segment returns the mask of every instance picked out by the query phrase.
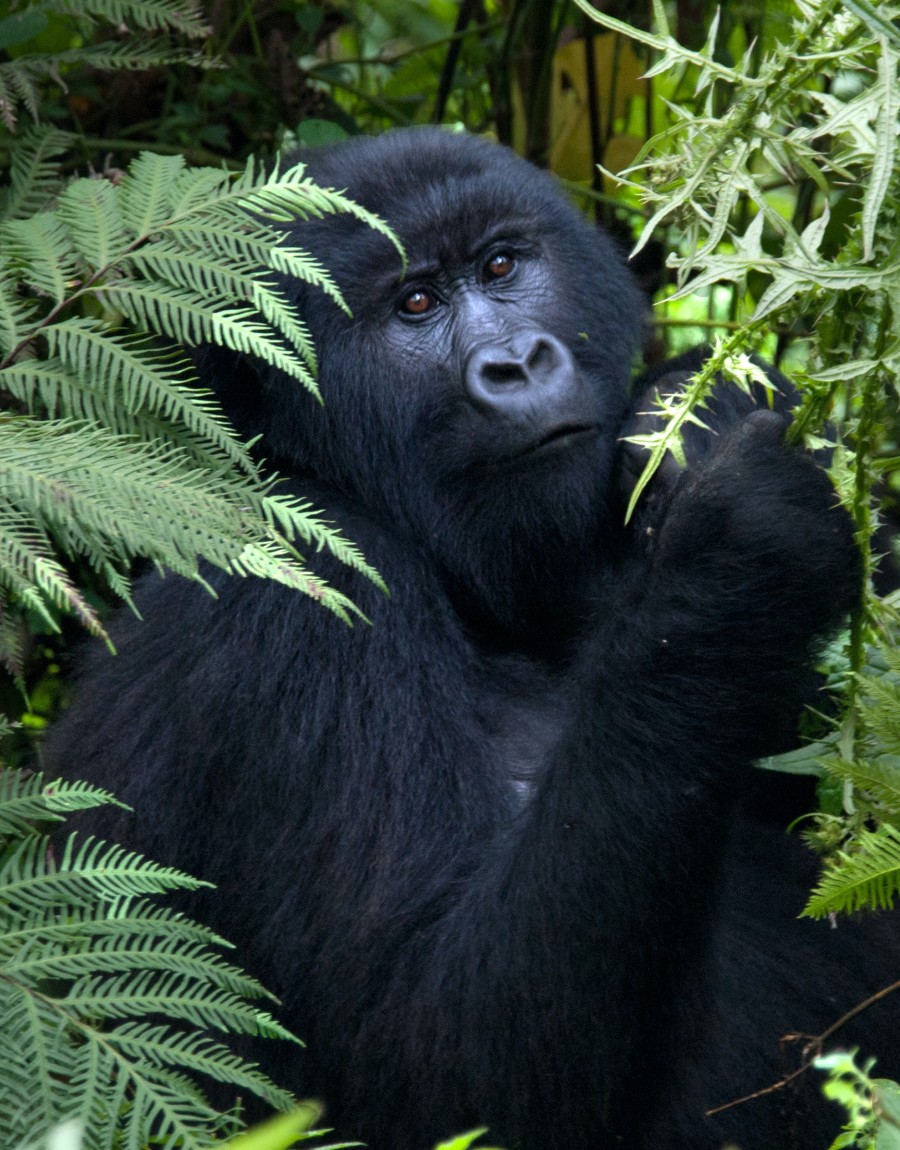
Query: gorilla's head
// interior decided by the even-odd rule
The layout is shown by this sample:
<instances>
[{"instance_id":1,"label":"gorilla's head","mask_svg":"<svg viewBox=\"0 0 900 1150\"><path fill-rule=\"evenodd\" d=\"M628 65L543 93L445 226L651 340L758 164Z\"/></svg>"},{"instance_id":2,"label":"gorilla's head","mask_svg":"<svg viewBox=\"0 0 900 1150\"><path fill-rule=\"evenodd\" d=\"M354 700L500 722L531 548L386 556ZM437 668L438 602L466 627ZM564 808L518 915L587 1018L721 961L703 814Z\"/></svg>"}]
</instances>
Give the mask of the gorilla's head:
<instances>
[{"instance_id":1,"label":"gorilla's head","mask_svg":"<svg viewBox=\"0 0 900 1150\"><path fill-rule=\"evenodd\" d=\"M445 563L471 579L493 552L505 568L533 567L538 549L584 547L587 533L600 530L632 359L642 323L642 299L611 240L583 218L549 177L502 147L475 137L424 128L353 140L303 156L316 183L341 190L391 224L407 254L406 268L388 239L346 215L301 223L290 229L289 240L309 251L331 271L352 311L350 318L323 295L296 281L285 285L311 329L318 352L324 409L273 369L262 368L252 403L245 392L235 409L246 431L264 433L266 453L286 469L310 475L362 502L367 512L428 543Z\"/></svg>"}]
</instances>

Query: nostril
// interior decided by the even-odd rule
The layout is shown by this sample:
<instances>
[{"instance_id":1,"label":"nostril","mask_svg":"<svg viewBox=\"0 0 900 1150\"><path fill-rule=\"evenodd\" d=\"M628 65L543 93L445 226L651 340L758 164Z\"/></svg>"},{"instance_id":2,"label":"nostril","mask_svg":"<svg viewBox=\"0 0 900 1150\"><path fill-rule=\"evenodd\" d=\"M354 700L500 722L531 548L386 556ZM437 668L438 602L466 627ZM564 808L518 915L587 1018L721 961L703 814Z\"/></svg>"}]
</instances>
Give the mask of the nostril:
<instances>
[{"instance_id":1,"label":"nostril","mask_svg":"<svg viewBox=\"0 0 900 1150\"><path fill-rule=\"evenodd\" d=\"M556 365L557 358L552 344L544 339L538 339L526 357L526 367L529 374L539 376L552 370Z\"/></svg>"},{"instance_id":2,"label":"nostril","mask_svg":"<svg viewBox=\"0 0 900 1150\"><path fill-rule=\"evenodd\" d=\"M485 382L492 385L508 385L522 382L526 377L526 373L518 362L491 360L481 363L481 376Z\"/></svg>"},{"instance_id":3,"label":"nostril","mask_svg":"<svg viewBox=\"0 0 900 1150\"><path fill-rule=\"evenodd\" d=\"M489 386L507 386L519 384L540 382L552 375L558 361L553 342L546 338L540 337L529 341L527 346L512 347L506 350L494 349L486 351L479 359L478 372L483 383Z\"/></svg>"},{"instance_id":4,"label":"nostril","mask_svg":"<svg viewBox=\"0 0 900 1150\"><path fill-rule=\"evenodd\" d=\"M536 405L546 402L557 402L559 396L568 394L573 387L576 374L573 362L566 348L553 336L543 332L521 331L500 342L483 345L474 350L464 367L464 387L469 397L475 404L488 410L511 410L533 411Z\"/></svg>"}]
</instances>

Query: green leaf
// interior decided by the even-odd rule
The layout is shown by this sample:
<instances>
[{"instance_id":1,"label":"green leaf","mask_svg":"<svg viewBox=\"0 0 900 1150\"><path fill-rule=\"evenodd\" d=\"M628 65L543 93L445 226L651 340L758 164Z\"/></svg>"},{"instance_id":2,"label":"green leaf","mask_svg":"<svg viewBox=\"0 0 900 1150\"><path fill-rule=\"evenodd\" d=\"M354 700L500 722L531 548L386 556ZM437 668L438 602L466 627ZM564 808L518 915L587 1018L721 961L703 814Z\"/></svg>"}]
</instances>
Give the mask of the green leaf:
<instances>
[{"instance_id":1,"label":"green leaf","mask_svg":"<svg viewBox=\"0 0 900 1150\"><path fill-rule=\"evenodd\" d=\"M115 801L110 793L84 782L59 780L45 783L41 774L26 774L0 769L0 836L29 834L34 820L62 821L64 815L73 811L92 808Z\"/></svg>"},{"instance_id":2,"label":"green leaf","mask_svg":"<svg viewBox=\"0 0 900 1150\"><path fill-rule=\"evenodd\" d=\"M121 211L133 238L151 236L158 231L168 222L173 210L173 192L186 168L182 155L164 156L143 151L132 163L120 182L119 191Z\"/></svg>"},{"instance_id":3,"label":"green leaf","mask_svg":"<svg viewBox=\"0 0 900 1150\"><path fill-rule=\"evenodd\" d=\"M296 1109L273 1118L229 1140L227 1144L229 1150L288 1150L295 1142L315 1135L311 1128L321 1115L321 1108L313 1103L304 1103Z\"/></svg>"},{"instance_id":4,"label":"green leaf","mask_svg":"<svg viewBox=\"0 0 900 1150\"><path fill-rule=\"evenodd\" d=\"M897 78L898 52L890 50L886 36L882 40L879 81L880 96L876 124L876 144L871 172L865 191L862 215L863 249L863 260L872 259L877 222L892 180L896 174L898 119L900 115L900 83ZM900 35L894 28L894 36Z\"/></svg>"},{"instance_id":5,"label":"green leaf","mask_svg":"<svg viewBox=\"0 0 900 1150\"><path fill-rule=\"evenodd\" d=\"M47 25L47 14L38 8L13 13L0 20L0 50L4 51L35 38Z\"/></svg>"},{"instance_id":6,"label":"green leaf","mask_svg":"<svg viewBox=\"0 0 900 1150\"><path fill-rule=\"evenodd\" d=\"M65 223L52 212L43 212L23 220L11 220L0 226L0 241L4 255L18 266L24 283L40 295L48 296L54 303L61 303L78 283L77 259Z\"/></svg>"},{"instance_id":7,"label":"green leaf","mask_svg":"<svg viewBox=\"0 0 900 1150\"><path fill-rule=\"evenodd\" d=\"M876 909L891 909L894 899L900 890L900 830L886 823L876 831L863 831L859 836L856 852L852 856L840 851L836 862L828 865L802 913L805 917L821 918L831 913L851 913L864 907Z\"/></svg>"},{"instance_id":8,"label":"green leaf","mask_svg":"<svg viewBox=\"0 0 900 1150\"><path fill-rule=\"evenodd\" d=\"M0 920L0 1062L5 1076L0 1098L0 1128L12 1146L42 1130L52 1131L66 1117L77 1120L91 1147L158 1146L174 1150L200 1150L210 1144L222 1119L202 1093L196 1074L257 1095L271 1105L290 1109L296 1102L213 1037L213 1032L256 1034L275 1039L297 1041L251 1000L264 995L260 985L224 960L210 945L220 942L212 932L172 909L144 898L205 884L113 845L70 835L56 855L48 838L27 824L29 819L107 801L103 792L76 782L45 784L39 776L0 769L0 846Z\"/></svg>"},{"instance_id":9,"label":"green leaf","mask_svg":"<svg viewBox=\"0 0 900 1150\"><path fill-rule=\"evenodd\" d=\"M16 147L11 150L10 163L10 187L0 194L0 217L7 219L22 219L48 208L60 184L59 161L75 139L71 134L43 126L30 128L18 138Z\"/></svg>"},{"instance_id":10,"label":"green leaf","mask_svg":"<svg viewBox=\"0 0 900 1150\"><path fill-rule=\"evenodd\" d=\"M435 1147L435 1150L469 1150L479 1138L487 1132L487 1128L480 1128L458 1136L441 1143ZM481 1148L476 1148L476 1150L481 1150ZM484 1150L489 1150L489 1148L484 1148Z\"/></svg>"},{"instance_id":11,"label":"green leaf","mask_svg":"<svg viewBox=\"0 0 900 1150\"><path fill-rule=\"evenodd\" d=\"M875 34L886 38L897 47L900 48L900 30L889 19L885 19L879 12L877 7L868 0L842 0L843 6L852 12L868 26Z\"/></svg>"}]
</instances>

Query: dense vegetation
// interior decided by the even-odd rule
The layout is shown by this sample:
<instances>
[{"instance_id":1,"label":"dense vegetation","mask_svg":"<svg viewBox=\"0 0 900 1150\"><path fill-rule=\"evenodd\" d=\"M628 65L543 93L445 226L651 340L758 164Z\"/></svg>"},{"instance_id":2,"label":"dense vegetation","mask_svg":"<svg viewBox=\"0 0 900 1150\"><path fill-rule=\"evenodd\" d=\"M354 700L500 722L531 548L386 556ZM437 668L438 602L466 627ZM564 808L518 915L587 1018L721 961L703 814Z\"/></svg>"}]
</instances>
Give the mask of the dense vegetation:
<instances>
[{"instance_id":1,"label":"dense vegetation","mask_svg":"<svg viewBox=\"0 0 900 1150\"><path fill-rule=\"evenodd\" d=\"M354 608L319 581L304 556L323 546L358 567L366 560L304 507L285 500L193 382L193 364L181 349L211 338L265 357L280 356L301 385L314 388L315 354L301 328L254 269L278 260L333 294L327 270L276 244L273 227L283 213L357 210L311 186L289 160L266 172L247 161L347 133L429 121L492 133L563 178L585 208L637 251L636 268L657 301L650 360L703 339L715 347L710 369L665 410L666 427L647 441L654 463L678 447L678 428L701 415L714 369L747 383L756 351L788 368L804 397L792 433L815 447L825 436L836 444L831 473L856 522L865 568L859 610L824 668L836 700L831 715L808 717L802 750L764 765L818 776L820 807L804 830L826 863L807 913L819 915L890 905L900 887L900 687L893 538L898 470L896 382L900 365L900 165L898 161L900 5L859 0L755 0L717 14L713 3L606 6L532 0L217 4L199 8L189 0L43 2L0 9L0 142L6 169L0 213L0 643L0 705L19 728L3 740L12 767L26 763L64 695L69 642L79 625L101 634L110 602L127 597L135 560L147 559L192 578L202 558L242 575L284 580L342 613ZM7 768L0 791L0 1128L5 1142L25 1144L73 1113L85 1121L85 1145L139 1144L200 1145L223 1126L185 1073L201 1071L285 1106L289 1100L200 1033L209 1029L279 1031L245 999L264 993L208 949L214 939L145 896L190 881L102 846L72 844L54 860L42 824L109 797L77 786L46 788L35 775ZM877 1117L893 1096L844 1064L834 1080L856 1104L852 1137L885 1150L897 1128ZM163 1035L148 1018L162 1012L187 1024Z\"/></svg>"}]
</instances>

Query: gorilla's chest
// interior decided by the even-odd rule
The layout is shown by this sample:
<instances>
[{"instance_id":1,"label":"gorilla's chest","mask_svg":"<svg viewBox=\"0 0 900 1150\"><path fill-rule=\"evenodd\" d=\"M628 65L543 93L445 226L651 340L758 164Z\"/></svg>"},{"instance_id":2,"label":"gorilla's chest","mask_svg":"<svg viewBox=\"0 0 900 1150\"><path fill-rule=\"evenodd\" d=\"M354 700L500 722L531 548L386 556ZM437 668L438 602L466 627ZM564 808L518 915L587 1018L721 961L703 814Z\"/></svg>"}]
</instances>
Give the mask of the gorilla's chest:
<instances>
[{"instance_id":1,"label":"gorilla's chest","mask_svg":"<svg viewBox=\"0 0 900 1150\"><path fill-rule=\"evenodd\" d=\"M501 778L511 786L517 799L523 801L531 796L536 780L546 767L570 720L570 693L565 679L532 661L512 656L492 657L479 679L477 713L490 749L490 756Z\"/></svg>"}]
</instances>

